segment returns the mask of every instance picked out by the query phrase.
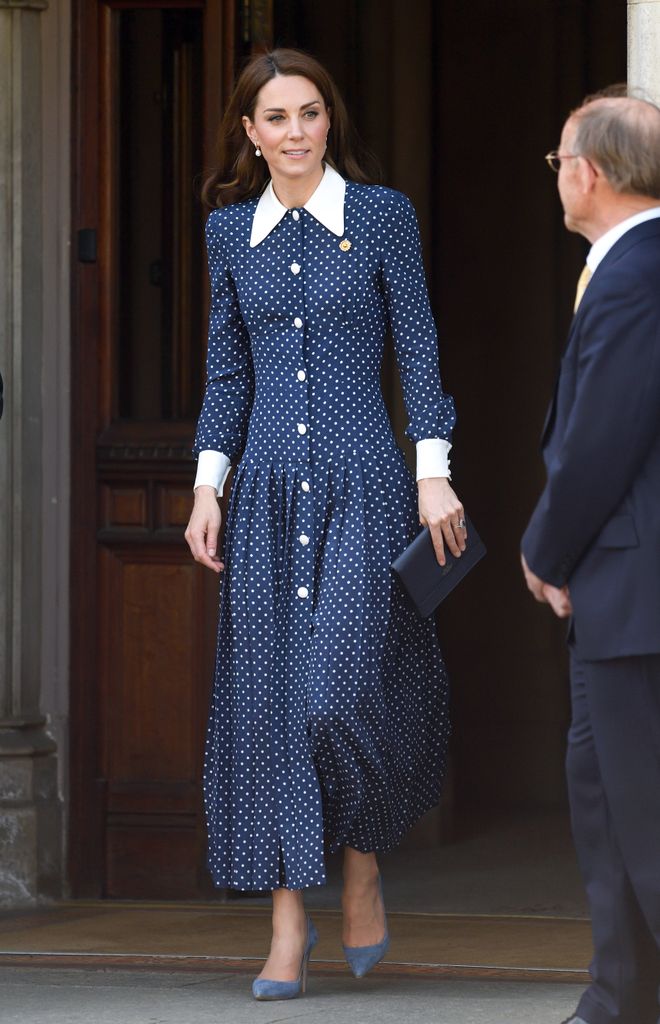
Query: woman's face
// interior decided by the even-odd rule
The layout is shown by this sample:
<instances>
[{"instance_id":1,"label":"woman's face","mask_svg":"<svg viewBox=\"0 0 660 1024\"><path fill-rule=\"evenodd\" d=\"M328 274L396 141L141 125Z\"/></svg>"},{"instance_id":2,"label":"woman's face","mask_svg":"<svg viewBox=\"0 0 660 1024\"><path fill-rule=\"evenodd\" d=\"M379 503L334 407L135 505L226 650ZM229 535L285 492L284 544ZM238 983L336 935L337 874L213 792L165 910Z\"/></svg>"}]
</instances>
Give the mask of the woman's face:
<instances>
[{"instance_id":1,"label":"woman's face","mask_svg":"<svg viewBox=\"0 0 660 1024\"><path fill-rule=\"evenodd\" d=\"M269 81L258 93L253 121L243 116L243 124L252 143L259 146L273 178L284 177L290 179L304 178L319 173L326 148L326 140L330 125L329 113L317 88L312 82L301 76L278 76Z\"/></svg>"}]
</instances>

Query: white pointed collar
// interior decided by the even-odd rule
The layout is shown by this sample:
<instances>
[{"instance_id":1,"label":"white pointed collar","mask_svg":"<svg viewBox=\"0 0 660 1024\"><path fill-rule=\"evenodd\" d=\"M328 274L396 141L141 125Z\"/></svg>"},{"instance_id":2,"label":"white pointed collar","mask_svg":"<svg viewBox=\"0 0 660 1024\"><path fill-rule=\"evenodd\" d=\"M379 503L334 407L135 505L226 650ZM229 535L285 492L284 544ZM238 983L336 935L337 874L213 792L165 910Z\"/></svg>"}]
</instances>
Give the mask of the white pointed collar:
<instances>
[{"instance_id":1,"label":"white pointed collar","mask_svg":"<svg viewBox=\"0 0 660 1024\"><path fill-rule=\"evenodd\" d=\"M337 236L344 235L344 206L346 183L339 173L326 163L323 177L313 194L303 207L318 221ZM255 247L267 237L289 211L276 196L271 180L260 197L253 219L250 242L250 247Z\"/></svg>"}]
</instances>

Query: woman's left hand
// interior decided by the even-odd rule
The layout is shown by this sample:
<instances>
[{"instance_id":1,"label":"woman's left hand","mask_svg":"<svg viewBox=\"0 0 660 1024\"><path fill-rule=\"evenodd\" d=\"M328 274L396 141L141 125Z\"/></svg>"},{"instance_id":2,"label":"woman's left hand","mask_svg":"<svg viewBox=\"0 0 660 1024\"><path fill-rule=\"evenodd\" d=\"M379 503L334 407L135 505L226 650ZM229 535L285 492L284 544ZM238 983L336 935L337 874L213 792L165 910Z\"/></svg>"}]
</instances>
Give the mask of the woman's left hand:
<instances>
[{"instance_id":1,"label":"woman's left hand","mask_svg":"<svg viewBox=\"0 0 660 1024\"><path fill-rule=\"evenodd\" d=\"M419 517L421 525L429 527L437 559L440 565L446 565L446 559L444 547L445 543L453 555L457 557L465 550L467 534L466 528L458 525L464 521L464 508L451 486L448 479L444 477L425 478L418 481Z\"/></svg>"}]
</instances>

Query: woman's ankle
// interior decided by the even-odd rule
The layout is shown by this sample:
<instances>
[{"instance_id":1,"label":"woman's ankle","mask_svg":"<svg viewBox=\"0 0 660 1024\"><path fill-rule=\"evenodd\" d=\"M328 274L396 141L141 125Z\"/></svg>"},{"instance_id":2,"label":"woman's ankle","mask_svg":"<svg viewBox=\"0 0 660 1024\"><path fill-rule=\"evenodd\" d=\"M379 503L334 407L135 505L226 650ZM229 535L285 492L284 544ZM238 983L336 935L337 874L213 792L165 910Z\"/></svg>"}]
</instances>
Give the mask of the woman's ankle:
<instances>
[{"instance_id":1,"label":"woman's ankle","mask_svg":"<svg viewBox=\"0 0 660 1024\"><path fill-rule=\"evenodd\" d=\"M378 881L380 873L375 853L364 854L347 846L344 852L343 873L344 887L369 889Z\"/></svg>"},{"instance_id":2,"label":"woman's ankle","mask_svg":"<svg viewBox=\"0 0 660 1024\"><path fill-rule=\"evenodd\" d=\"M272 920L273 936L289 935L293 932L300 933L306 932L306 913L302 893L301 891L280 889L272 892L273 901Z\"/></svg>"}]
</instances>

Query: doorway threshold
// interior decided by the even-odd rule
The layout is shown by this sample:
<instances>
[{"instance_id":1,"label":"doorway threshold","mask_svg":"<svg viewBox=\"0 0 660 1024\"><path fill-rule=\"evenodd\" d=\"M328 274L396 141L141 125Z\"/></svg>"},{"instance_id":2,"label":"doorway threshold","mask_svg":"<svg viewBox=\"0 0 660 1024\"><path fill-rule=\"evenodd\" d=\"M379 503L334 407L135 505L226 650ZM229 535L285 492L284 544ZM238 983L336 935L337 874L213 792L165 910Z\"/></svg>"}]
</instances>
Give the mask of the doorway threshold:
<instances>
[{"instance_id":1,"label":"doorway threshold","mask_svg":"<svg viewBox=\"0 0 660 1024\"><path fill-rule=\"evenodd\" d=\"M254 973L259 971L270 939L270 907L216 904L107 901L70 901L0 913L0 966L82 967L214 972L232 970ZM528 916L474 915L393 912L388 915L391 943L387 959L374 969L378 974L521 981L589 982L586 969L591 953L590 925L583 919ZM338 911L318 909L313 912L320 937L312 962L314 969L328 974L349 970L341 955L341 915Z\"/></svg>"}]
</instances>

